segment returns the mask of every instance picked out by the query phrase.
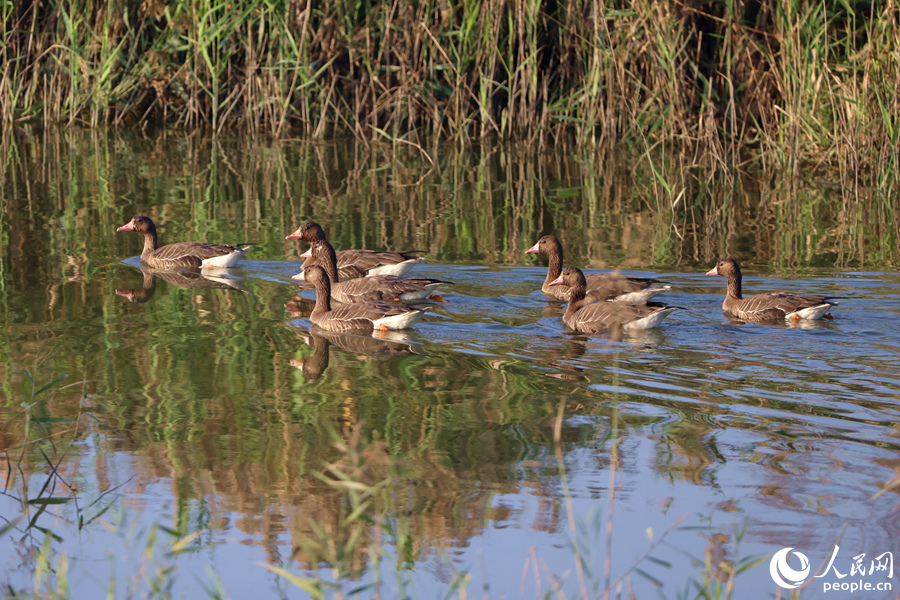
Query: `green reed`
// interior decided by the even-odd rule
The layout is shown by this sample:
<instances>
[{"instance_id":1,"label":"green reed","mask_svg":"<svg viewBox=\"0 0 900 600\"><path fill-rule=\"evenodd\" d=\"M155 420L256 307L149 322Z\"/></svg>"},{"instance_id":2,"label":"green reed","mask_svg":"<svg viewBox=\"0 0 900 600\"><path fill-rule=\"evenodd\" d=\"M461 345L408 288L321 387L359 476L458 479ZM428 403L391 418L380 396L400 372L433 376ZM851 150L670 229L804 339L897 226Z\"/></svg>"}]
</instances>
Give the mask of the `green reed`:
<instances>
[{"instance_id":1,"label":"green reed","mask_svg":"<svg viewBox=\"0 0 900 600\"><path fill-rule=\"evenodd\" d=\"M365 3L354 0L299 1L241 0L227 5L206 0L145 1L51 0L41 3L7 0L1 3L0 72L0 116L6 126L24 122L133 125L164 123L185 127L239 128L284 136L318 137L350 134L365 140L383 135L428 147L438 138L469 141L498 136L547 144L573 138L585 143L634 139L651 149L660 142L685 144L714 166L739 165L748 149L768 160L797 165L806 160L836 166L846 183L862 179L881 182L897 167L899 58L894 50L899 8L892 2L853 5L839 0L748 3L742 0L713 3L519 0L500 4L476 0Z\"/></svg>"}]
</instances>

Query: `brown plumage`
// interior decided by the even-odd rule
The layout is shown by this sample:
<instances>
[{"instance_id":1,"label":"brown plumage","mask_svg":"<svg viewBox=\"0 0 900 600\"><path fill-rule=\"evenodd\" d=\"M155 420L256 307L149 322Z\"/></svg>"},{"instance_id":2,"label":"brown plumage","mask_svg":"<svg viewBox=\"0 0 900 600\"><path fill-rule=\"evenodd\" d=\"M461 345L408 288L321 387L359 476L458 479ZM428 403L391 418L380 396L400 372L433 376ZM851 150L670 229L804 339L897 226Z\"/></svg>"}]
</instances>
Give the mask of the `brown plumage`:
<instances>
[{"instance_id":1,"label":"brown plumage","mask_svg":"<svg viewBox=\"0 0 900 600\"><path fill-rule=\"evenodd\" d=\"M185 269L195 269L203 267L232 267L251 246L239 247L223 244L212 244L201 242L180 242L158 247L156 227L151 219L145 216L135 216L127 224L117 228L117 231L133 231L144 235L144 246L141 255L142 261L152 268L162 270Z\"/></svg>"},{"instance_id":2,"label":"brown plumage","mask_svg":"<svg viewBox=\"0 0 900 600\"><path fill-rule=\"evenodd\" d=\"M331 298L343 303L370 301L410 301L427 299L430 293L439 286L450 282L435 279L398 277L389 275L377 275L361 278L340 281L334 249L326 240L320 240L313 243L310 250L312 259L328 273L331 284Z\"/></svg>"},{"instance_id":3,"label":"brown plumage","mask_svg":"<svg viewBox=\"0 0 900 600\"><path fill-rule=\"evenodd\" d=\"M328 331L333 331L401 329L412 326L425 312L405 304L381 302L365 302L340 305L332 310L331 303L331 282L323 268L315 264L305 269L306 280L315 286L316 294L316 304L310 316L310 320L315 326Z\"/></svg>"},{"instance_id":4,"label":"brown plumage","mask_svg":"<svg viewBox=\"0 0 900 600\"><path fill-rule=\"evenodd\" d=\"M656 326L676 307L668 307L659 303L649 303L636 304L621 302L597 301L592 302L585 297L586 287L585 275L577 268L565 268L559 277L549 284L555 287L567 286L569 303L563 317L563 322L572 330L590 333L594 333L620 329L648 329Z\"/></svg>"},{"instance_id":5,"label":"brown plumage","mask_svg":"<svg viewBox=\"0 0 900 600\"><path fill-rule=\"evenodd\" d=\"M371 274L403 275L422 259L416 256L423 251L417 250L398 252L387 251L383 252L361 249L354 250L344 250L336 252L337 266L342 280L364 277ZM306 222L294 232L288 235L286 239L307 241L311 244L317 241L327 241L324 231L318 223L312 222ZM314 257L304 252L305 261L301 266L302 270L314 264L319 264Z\"/></svg>"},{"instance_id":6,"label":"brown plumage","mask_svg":"<svg viewBox=\"0 0 900 600\"><path fill-rule=\"evenodd\" d=\"M742 298L742 275L738 262L732 259L723 259L705 275L723 275L727 280L726 296L722 306L723 310L743 320L750 321L774 321L786 319L820 319L826 316L830 309L838 304L825 296L803 296L782 292L760 294Z\"/></svg>"},{"instance_id":7,"label":"brown plumage","mask_svg":"<svg viewBox=\"0 0 900 600\"><path fill-rule=\"evenodd\" d=\"M586 295L591 300L613 300L634 303L645 302L662 292L671 289L666 285L659 285L659 280L644 278L623 276L618 272L586 275ZM545 254L549 256L548 272L541 289L544 294L552 298L565 301L567 299L568 287L564 285L551 286L550 283L559 277L563 269L563 250L560 242L553 234L542 237L534 246L526 250L526 254Z\"/></svg>"}]
</instances>

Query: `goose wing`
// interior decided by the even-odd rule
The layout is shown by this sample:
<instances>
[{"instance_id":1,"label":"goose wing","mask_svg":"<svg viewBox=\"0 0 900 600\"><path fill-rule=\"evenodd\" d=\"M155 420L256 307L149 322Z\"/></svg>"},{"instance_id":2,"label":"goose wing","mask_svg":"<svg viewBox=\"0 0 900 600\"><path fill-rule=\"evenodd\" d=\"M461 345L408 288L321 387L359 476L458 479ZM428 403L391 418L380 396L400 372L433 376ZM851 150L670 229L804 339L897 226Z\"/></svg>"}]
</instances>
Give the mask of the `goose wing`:
<instances>
[{"instance_id":1,"label":"goose wing","mask_svg":"<svg viewBox=\"0 0 900 600\"><path fill-rule=\"evenodd\" d=\"M411 259L417 258L417 255L423 251L417 250L400 252L386 251L376 251L361 249L354 250L345 250L336 252L338 268L340 267L352 264L369 270L380 265L391 264L396 264Z\"/></svg>"},{"instance_id":2,"label":"goose wing","mask_svg":"<svg viewBox=\"0 0 900 600\"><path fill-rule=\"evenodd\" d=\"M160 247L151 254L150 261L156 268L174 268L178 267L199 268L204 260L233 253L237 250L236 246L221 244L211 244L200 242L179 242Z\"/></svg>"},{"instance_id":3,"label":"goose wing","mask_svg":"<svg viewBox=\"0 0 900 600\"><path fill-rule=\"evenodd\" d=\"M830 303L826 297L820 296L802 296L784 292L753 295L745 298L734 305L730 311L745 319L752 320L767 320L784 319L786 315L807 308Z\"/></svg>"},{"instance_id":4,"label":"goose wing","mask_svg":"<svg viewBox=\"0 0 900 600\"><path fill-rule=\"evenodd\" d=\"M567 325L574 330L590 333L595 333L623 327L632 322L637 321L666 308L662 305L646 304L633 304L601 301L585 305L565 320Z\"/></svg>"},{"instance_id":5,"label":"goose wing","mask_svg":"<svg viewBox=\"0 0 900 600\"><path fill-rule=\"evenodd\" d=\"M348 278L365 277L369 271L380 266L398 264L408 260L417 258L416 254L422 251L390 252L381 252L359 249L357 250L346 250L336 252L337 264L341 278Z\"/></svg>"},{"instance_id":6,"label":"goose wing","mask_svg":"<svg viewBox=\"0 0 900 600\"><path fill-rule=\"evenodd\" d=\"M310 318L315 325L334 331L344 331L358 329L364 329L371 330L375 321L388 317L400 315L412 312L423 312L404 304L381 302L362 302L350 304L342 304L323 314L318 314L314 311Z\"/></svg>"},{"instance_id":7,"label":"goose wing","mask_svg":"<svg viewBox=\"0 0 900 600\"><path fill-rule=\"evenodd\" d=\"M352 279L365 277L368 271L354 264L347 264L343 266L338 266L338 276L341 281ZM315 258L311 257L307 257L301 265L300 269L301 273L305 268L313 265L317 265L321 266L321 262Z\"/></svg>"},{"instance_id":8,"label":"goose wing","mask_svg":"<svg viewBox=\"0 0 900 600\"><path fill-rule=\"evenodd\" d=\"M612 273L590 274L585 276L587 287L587 296L593 299L602 300L614 298L623 294L638 292L660 283L657 279L624 276L616 272Z\"/></svg>"},{"instance_id":9,"label":"goose wing","mask_svg":"<svg viewBox=\"0 0 900 600\"><path fill-rule=\"evenodd\" d=\"M398 301L402 295L412 293L425 293L429 285L437 283L447 283L436 279L399 277L387 275L378 275L357 279L352 279L338 283L333 288L333 297L342 302L383 301Z\"/></svg>"}]
</instances>

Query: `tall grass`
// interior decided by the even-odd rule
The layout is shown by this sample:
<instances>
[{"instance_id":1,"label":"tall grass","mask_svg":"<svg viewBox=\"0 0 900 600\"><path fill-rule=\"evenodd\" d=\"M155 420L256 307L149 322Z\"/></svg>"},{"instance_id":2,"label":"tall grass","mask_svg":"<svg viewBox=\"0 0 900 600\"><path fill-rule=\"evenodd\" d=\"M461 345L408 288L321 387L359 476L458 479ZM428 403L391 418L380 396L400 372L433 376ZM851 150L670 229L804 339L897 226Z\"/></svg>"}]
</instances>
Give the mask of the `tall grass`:
<instances>
[{"instance_id":1,"label":"tall grass","mask_svg":"<svg viewBox=\"0 0 900 600\"><path fill-rule=\"evenodd\" d=\"M0 43L0 116L6 126L25 121L146 126L158 122L184 127L239 128L284 136L318 137L351 134L366 140L384 135L421 144L439 138L469 141L496 136L546 144L572 138L591 143L629 138L654 143L679 141L695 149L695 156L731 165L742 162L744 150L763 150L767 160L837 164L849 179L873 167L879 178L897 166L899 56L895 50L899 9L894 2L852 4L839 0L684 2L573 0L437 0L430 2L335 0L239 0L231 4L202 0L120 0L107 3L94 0L5 1L0 4L3 27Z\"/></svg>"}]
</instances>

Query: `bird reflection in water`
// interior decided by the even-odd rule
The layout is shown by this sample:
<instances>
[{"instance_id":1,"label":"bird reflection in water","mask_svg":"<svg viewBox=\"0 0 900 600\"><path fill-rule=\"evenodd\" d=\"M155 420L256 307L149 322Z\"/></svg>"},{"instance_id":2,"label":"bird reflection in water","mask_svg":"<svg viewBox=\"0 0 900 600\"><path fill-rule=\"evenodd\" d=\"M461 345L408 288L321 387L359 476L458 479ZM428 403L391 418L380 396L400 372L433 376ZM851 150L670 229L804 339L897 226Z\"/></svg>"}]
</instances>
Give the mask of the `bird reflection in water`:
<instances>
[{"instance_id":1,"label":"bird reflection in water","mask_svg":"<svg viewBox=\"0 0 900 600\"><path fill-rule=\"evenodd\" d=\"M371 335L342 332L331 332L319 330L309 330L299 335L305 344L313 347L314 351L312 355L303 359L291 359L290 364L295 367L301 369L305 377L311 381L319 379L329 364L329 354L331 345L362 357L387 358L416 354L411 345L411 341L406 334L395 331L379 332L377 338Z\"/></svg>"},{"instance_id":2,"label":"bird reflection in water","mask_svg":"<svg viewBox=\"0 0 900 600\"><path fill-rule=\"evenodd\" d=\"M133 303L146 303L152 298L156 290L156 278L161 279L172 285L180 287L193 288L230 289L246 292L239 279L232 277L224 277L209 273L202 273L191 271L163 271L141 267L143 278L142 287L133 289L125 288L116 289L116 294Z\"/></svg>"},{"instance_id":3,"label":"bird reflection in water","mask_svg":"<svg viewBox=\"0 0 900 600\"><path fill-rule=\"evenodd\" d=\"M649 353L656 352L664 337L659 328L643 330L626 330L617 326L602 336L567 331L560 341L563 345L557 348L550 354L554 357L545 363L558 371L546 375L554 379L591 382L589 378L581 373L588 371L589 366L595 367L599 358L605 355L612 356L626 349L630 352Z\"/></svg>"},{"instance_id":4,"label":"bird reflection in water","mask_svg":"<svg viewBox=\"0 0 900 600\"><path fill-rule=\"evenodd\" d=\"M303 297L296 293L285 305L285 309L291 319L308 318L315 306L315 300Z\"/></svg>"}]
</instances>

